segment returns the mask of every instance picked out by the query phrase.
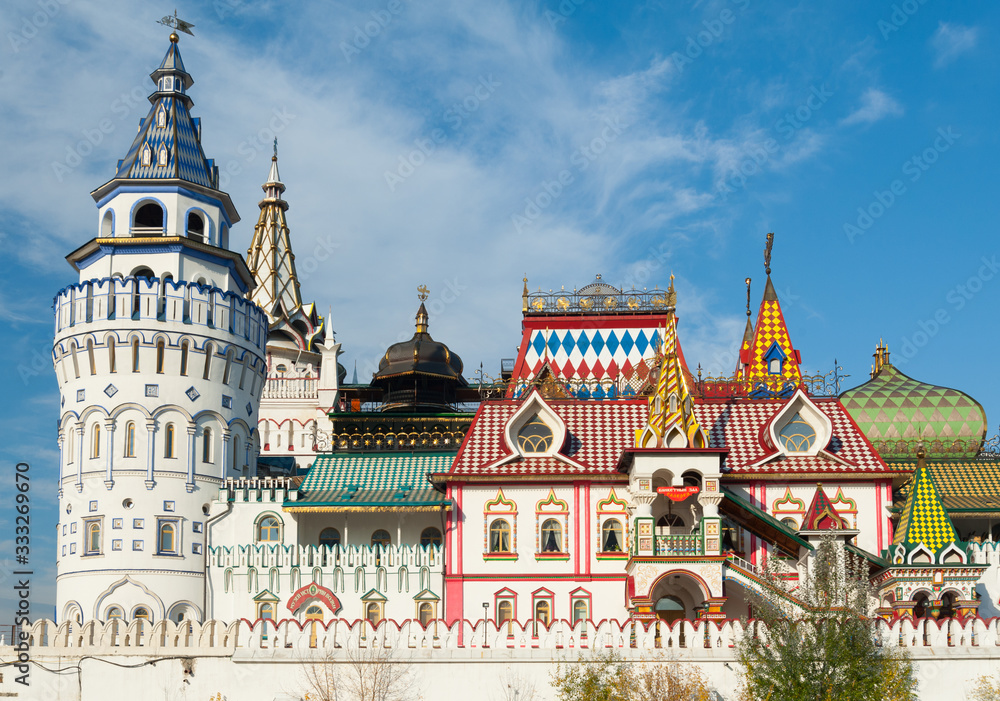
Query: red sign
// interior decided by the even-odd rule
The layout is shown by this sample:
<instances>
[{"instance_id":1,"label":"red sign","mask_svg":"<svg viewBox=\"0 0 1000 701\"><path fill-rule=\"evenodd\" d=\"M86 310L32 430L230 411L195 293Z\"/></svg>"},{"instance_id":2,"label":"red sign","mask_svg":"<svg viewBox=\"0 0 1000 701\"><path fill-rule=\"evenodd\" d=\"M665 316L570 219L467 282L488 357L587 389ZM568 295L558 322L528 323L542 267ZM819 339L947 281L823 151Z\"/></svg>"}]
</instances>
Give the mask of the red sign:
<instances>
[{"instance_id":1,"label":"red sign","mask_svg":"<svg viewBox=\"0 0 1000 701\"><path fill-rule=\"evenodd\" d=\"M685 487L658 487L656 490L658 494L664 495L673 501L678 502L682 501L692 495L700 493L700 488L696 486L687 486Z\"/></svg>"},{"instance_id":2,"label":"red sign","mask_svg":"<svg viewBox=\"0 0 1000 701\"><path fill-rule=\"evenodd\" d=\"M287 603L288 610L294 613L308 600L317 599L321 601L336 615L343 607L332 591L315 583L310 583L296 591L289 599Z\"/></svg>"}]
</instances>

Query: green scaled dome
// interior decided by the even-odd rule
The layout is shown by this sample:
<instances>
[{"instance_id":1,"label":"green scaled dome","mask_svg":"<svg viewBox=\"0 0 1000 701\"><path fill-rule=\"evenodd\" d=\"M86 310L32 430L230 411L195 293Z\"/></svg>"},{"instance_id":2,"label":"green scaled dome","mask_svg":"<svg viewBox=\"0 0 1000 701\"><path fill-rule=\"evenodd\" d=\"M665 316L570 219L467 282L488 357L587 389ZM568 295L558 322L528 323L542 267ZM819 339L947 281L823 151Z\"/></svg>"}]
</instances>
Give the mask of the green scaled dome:
<instances>
[{"instance_id":1,"label":"green scaled dome","mask_svg":"<svg viewBox=\"0 0 1000 701\"><path fill-rule=\"evenodd\" d=\"M928 458L974 458L980 450L986 434L986 417L982 406L969 395L954 389L927 384L908 377L889 363L887 354L876 353L877 364L871 380L840 395L840 401L878 452L885 460L915 459L918 445L922 442Z\"/></svg>"}]
</instances>

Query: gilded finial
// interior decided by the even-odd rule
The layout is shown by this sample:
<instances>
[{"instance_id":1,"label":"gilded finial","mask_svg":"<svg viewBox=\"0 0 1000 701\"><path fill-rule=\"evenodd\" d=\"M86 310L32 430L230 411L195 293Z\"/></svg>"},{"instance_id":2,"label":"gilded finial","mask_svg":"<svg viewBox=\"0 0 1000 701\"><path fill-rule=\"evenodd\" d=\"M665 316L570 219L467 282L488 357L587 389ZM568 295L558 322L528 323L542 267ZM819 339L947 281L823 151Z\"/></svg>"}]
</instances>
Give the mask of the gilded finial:
<instances>
[{"instance_id":1,"label":"gilded finial","mask_svg":"<svg viewBox=\"0 0 1000 701\"><path fill-rule=\"evenodd\" d=\"M765 273L769 276L771 272L771 256L774 237L774 232L766 234L766 244L764 253L765 263Z\"/></svg>"},{"instance_id":2,"label":"gilded finial","mask_svg":"<svg viewBox=\"0 0 1000 701\"><path fill-rule=\"evenodd\" d=\"M425 285L421 285L417 287L418 293L418 299L423 302L429 297L429 290Z\"/></svg>"},{"instance_id":3,"label":"gilded finial","mask_svg":"<svg viewBox=\"0 0 1000 701\"><path fill-rule=\"evenodd\" d=\"M747 291L746 314L749 320L751 316L751 278L747 277L745 280Z\"/></svg>"},{"instance_id":4,"label":"gilded finial","mask_svg":"<svg viewBox=\"0 0 1000 701\"><path fill-rule=\"evenodd\" d=\"M171 32L170 36L169 34L169 39L171 43L178 43L179 41L179 37L175 32Z\"/></svg>"},{"instance_id":5,"label":"gilded finial","mask_svg":"<svg viewBox=\"0 0 1000 701\"><path fill-rule=\"evenodd\" d=\"M522 312L527 312L529 308L529 304L528 299L529 292L527 284L528 279L526 275L523 278L522 305Z\"/></svg>"},{"instance_id":6,"label":"gilded finial","mask_svg":"<svg viewBox=\"0 0 1000 701\"><path fill-rule=\"evenodd\" d=\"M670 283L665 295L667 305L668 309L676 307L677 295L674 286L674 276L671 272L670 279Z\"/></svg>"}]
</instances>

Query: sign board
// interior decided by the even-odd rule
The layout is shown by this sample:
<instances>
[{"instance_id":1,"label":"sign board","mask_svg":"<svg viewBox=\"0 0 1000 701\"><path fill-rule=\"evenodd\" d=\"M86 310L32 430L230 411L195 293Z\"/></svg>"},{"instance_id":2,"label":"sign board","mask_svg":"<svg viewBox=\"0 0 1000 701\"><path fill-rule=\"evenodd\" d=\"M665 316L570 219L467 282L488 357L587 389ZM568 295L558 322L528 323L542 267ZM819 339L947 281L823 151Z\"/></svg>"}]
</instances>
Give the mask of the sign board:
<instances>
[{"instance_id":1,"label":"sign board","mask_svg":"<svg viewBox=\"0 0 1000 701\"><path fill-rule=\"evenodd\" d=\"M656 491L658 494L666 496L673 501L678 502L682 501L693 495L700 493L700 488L696 486L687 486L685 487L657 487Z\"/></svg>"},{"instance_id":2,"label":"sign board","mask_svg":"<svg viewBox=\"0 0 1000 701\"><path fill-rule=\"evenodd\" d=\"M315 583L310 583L296 591L289 599L286 605L289 611L294 613L307 601L315 599L322 601L335 615L343 608L338 599L332 591Z\"/></svg>"}]
</instances>

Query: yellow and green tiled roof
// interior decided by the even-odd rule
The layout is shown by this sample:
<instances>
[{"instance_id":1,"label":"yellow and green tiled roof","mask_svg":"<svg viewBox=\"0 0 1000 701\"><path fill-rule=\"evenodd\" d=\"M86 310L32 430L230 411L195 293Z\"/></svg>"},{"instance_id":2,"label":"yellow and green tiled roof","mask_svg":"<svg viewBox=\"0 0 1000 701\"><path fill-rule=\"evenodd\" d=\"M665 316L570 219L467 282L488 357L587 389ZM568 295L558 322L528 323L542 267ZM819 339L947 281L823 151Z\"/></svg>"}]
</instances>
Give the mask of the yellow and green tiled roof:
<instances>
[{"instance_id":1,"label":"yellow and green tiled roof","mask_svg":"<svg viewBox=\"0 0 1000 701\"><path fill-rule=\"evenodd\" d=\"M980 460L952 460L948 461L926 461L927 471L945 508L952 517L973 516L1000 514L1000 461ZM894 461L887 464L892 468L904 472L916 470L916 462ZM902 490L905 497L912 491L913 482L909 482Z\"/></svg>"},{"instance_id":2,"label":"yellow and green tiled roof","mask_svg":"<svg viewBox=\"0 0 1000 701\"><path fill-rule=\"evenodd\" d=\"M922 443L928 457L976 457L985 436L986 422L984 409L975 399L958 390L927 384L910 378L890 364L885 364L873 379L840 395L841 402L864 433L884 458L914 458L918 443Z\"/></svg>"},{"instance_id":3,"label":"yellow and green tiled roof","mask_svg":"<svg viewBox=\"0 0 1000 701\"><path fill-rule=\"evenodd\" d=\"M286 502L285 508L289 510L307 510L319 507L332 511L377 510L403 510L425 508L445 508L448 500L427 481L427 474L433 472L447 472L455 458L455 452L417 453L387 453L364 453L330 454L318 456L302 483L296 501Z\"/></svg>"},{"instance_id":4,"label":"yellow and green tiled roof","mask_svg":"<svg viewBox=\"0 0 1000 701\"><path fill-rule=\"evenodd\" d=\"M910 551L922 545L935 554L940 553L946 546L959 540L951 520L939 498L934 484L925 465L921 463L915 472L911 490L902 511L900 521L893 538L893 545L902 544L906 550Z\"/></svg>"}]
</instances>

